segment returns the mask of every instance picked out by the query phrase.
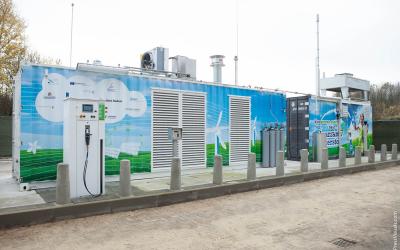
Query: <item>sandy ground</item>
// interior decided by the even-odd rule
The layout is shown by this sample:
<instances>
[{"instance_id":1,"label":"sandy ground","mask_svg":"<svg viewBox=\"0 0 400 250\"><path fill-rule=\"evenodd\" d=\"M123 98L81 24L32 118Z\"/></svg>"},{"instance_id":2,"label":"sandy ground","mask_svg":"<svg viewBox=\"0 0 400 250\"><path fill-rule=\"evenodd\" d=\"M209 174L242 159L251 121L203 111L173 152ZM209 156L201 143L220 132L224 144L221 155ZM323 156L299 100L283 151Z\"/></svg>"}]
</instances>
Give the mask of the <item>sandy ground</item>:
<instances>
[{"instance_id":1,"label":"sandy ground","mask_svg":"<svg viewBox=\"0 0 400 250\"><path fill-rule=\"evenodd\" d=\"M400 212L400 167L387 169L319 180L287 186L244 193L164 207L64 221L22 228L0 231L0 249L211 249L341 249L330 242L340 237L355 241L357 244L347 249L393 249L394 239L394 211Z\"/></svg>"}]
</instances>

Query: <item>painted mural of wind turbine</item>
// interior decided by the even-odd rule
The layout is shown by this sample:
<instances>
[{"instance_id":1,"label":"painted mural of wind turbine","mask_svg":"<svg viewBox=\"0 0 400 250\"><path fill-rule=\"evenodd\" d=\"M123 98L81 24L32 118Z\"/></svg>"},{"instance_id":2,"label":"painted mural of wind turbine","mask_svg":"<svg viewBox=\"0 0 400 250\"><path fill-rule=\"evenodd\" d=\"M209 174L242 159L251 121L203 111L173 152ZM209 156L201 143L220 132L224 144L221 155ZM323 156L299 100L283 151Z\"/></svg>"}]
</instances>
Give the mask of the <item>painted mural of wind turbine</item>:
<instances>
[{"instance_id":1,"label":"painted mural of wind turbine","mask_svg":"<svg viewBox=\"0 0 400 250\"><path fill-rule=\"evenodd\" d=\"M256 141L256 124L257 118L256 116L253 122L252 129L252 140L251 142L253 147L255 145Z\"/></svg>"},{"instance_id":2,"label":"painted mural of wind turbine","mask_svg":"<svg viewBox=\"0 0 400 250\"><path fill-rule=\"evenodd\" d=\"M215 155L218 155L219 153L219 146L222 145L220 146L224 149L226 149L226 147L225 143L222 138L221 133L220 124L222 117L222 111L220 111L216 126L215 126L213 130L214 134L215 148Z\"/></svg>"},{"instance_id":3,"label":"painted mural of wind turbine","mask_svg":"<svg viewBox=\"0 0 400 250\"><path fill-rule=\"evenodd\" d=\"M36 154L37 149L38 149L42 148L38 145L38 141L36 141L28 143L28 147L27 152L31 152L32 154Z\"/></svg>"},{"instance_id":4,"label":"painted mural of wind turbine","mask_svg":"<svg viewBox=\"0 0 400 250\"><path fill-rule=\"evenodd\" d=\"M322 115L321 120L324 120L325 117L330 114L335 113L336 113L336 109L332 109L328 111Z\"/></svg>"}]
</instances>

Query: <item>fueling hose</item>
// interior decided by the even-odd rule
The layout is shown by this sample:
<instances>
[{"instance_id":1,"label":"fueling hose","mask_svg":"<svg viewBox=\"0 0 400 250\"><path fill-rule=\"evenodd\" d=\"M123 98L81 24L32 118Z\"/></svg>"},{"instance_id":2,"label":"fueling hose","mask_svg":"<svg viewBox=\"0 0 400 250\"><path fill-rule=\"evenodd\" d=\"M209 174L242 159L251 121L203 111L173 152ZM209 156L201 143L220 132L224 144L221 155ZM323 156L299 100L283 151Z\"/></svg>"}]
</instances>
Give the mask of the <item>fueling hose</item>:
<instances>
[{"instance_id":1,"label":"fueling hose","mask_svg":"<svg viewBox=\"0 0 400 250\"><path fill-rule=\"evenodd\" d=\"M90 133L90 127L91 126L87 125L85 127L85 135L86 151L86 157L84 165L83 178L83 180L84 186L88 193L94 198L101 196L101 193L100 193L96 195L91 192L87 186L86 180L86 176L88 163L89 150L90 138L91 134Z\"/></svg>"}]
</instances>

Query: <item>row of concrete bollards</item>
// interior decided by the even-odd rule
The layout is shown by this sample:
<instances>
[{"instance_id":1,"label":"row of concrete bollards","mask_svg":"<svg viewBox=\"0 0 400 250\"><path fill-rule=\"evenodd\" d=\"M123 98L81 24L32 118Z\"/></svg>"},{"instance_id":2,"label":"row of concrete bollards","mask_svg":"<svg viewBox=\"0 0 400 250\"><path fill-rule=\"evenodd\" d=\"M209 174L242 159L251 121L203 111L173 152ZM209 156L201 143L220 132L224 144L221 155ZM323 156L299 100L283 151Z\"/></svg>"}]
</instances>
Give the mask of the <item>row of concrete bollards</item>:
<instances>
[{"instance_id":1,"label":"row of concrete bollards","mask_svg":"<svg viewBox=\"0 0 400 250\"><path fill-rule=\"evenodd\" d=\"M56 204L67 204L71 202L70 195L69 173L68 164L60 163L57 167ZM131 173L130 169L131 165L129 160L120 160L120 197L128 197L132 195L131 190ZM172 191L181 190L181 159L173 156L171 164L170 189ZM214 157L213 180L213 184L218 185L223 184L223 175L222 156L217 155ZM256 156L253 152L248 154L247 171L247 180L251 181L256 179ZM276 176L285 176L284 161L284 151L277 151L276 158ZM308 172L308 150L303 148L300 152L300 159L301 157L300 168L301 172ZM328 169L328 148L322 148L321 169ZM339 147L339 167L346 167L346 151L344 147ZM356 147L355 150L354 165L361 165L362 147ZM375 163L375 149L374 145L371 145L368 151L368 163ZM381 144L381 161L387 161L387 148L385 144ZM397 144L392 144L391 159L396 161L398 157Z\"/></svg>"},{"instance_id":2,"label":"row of concrete bollards","mask_svg":"<svg viewBox=\"0 0 400 250\"><path fill-rule=\"evenodd\" d=\"M284 176L284 151L278 151L276 157L277 161L276 168L276 176ZM303 148L300 152L300 172L308 172L308 150ZM252 180L256 179L255 168L255 163L251 159L255 158L254 154L250 153L249 156L248 168L248 172L247 179ZM342 168L347 166L346 159L346 149L343 147L339 147L339 156L338 167ZM321 167L322 170L328 169L329 156L327 148L322 148ZM359 165L363 162L361 161L362 153L362 147L357 146L355 150L355 154L354 165ZM375 163L375 149L374 145L371 145L368 151L368 163ZM392 144L391 160L398 160L398 155L397 144ZM385 144L381 144L381 161L387 161L387 148Z\"/></svg>"}]
</instances>

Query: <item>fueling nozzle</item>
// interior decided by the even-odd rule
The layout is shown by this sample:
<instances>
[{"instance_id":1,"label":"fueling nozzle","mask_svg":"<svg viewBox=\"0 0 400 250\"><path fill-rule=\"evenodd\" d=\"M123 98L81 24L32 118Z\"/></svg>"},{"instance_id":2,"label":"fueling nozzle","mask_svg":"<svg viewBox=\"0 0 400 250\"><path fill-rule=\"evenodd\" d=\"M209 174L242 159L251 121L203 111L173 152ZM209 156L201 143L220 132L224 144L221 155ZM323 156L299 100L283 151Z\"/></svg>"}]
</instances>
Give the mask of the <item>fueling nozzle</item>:
<instances>
[{"instance_id":1,"label":"fueling nozzle","mask_svg":"<svg viewBox=\"0 0 400 250\"><path fill-rule=\"evenodd\" d=\"M90 135L91 137L90 130L90 125L85 125L85 140L86 146L89 146L90 142Z\"/></svg>"}]
</instances>

